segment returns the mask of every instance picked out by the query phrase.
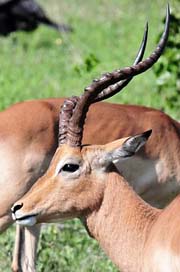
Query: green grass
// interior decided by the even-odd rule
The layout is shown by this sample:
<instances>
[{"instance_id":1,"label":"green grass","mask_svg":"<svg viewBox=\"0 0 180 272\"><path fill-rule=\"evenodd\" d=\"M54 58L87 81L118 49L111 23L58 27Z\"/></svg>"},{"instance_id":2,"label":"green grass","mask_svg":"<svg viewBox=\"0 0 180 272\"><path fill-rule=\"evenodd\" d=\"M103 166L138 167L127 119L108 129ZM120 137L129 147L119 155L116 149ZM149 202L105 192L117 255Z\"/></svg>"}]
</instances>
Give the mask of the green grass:
<instances>
[{"instance_id":1,"label":"green grass","mask_svg":"<svg viewBox=\"0 0 180 272\"><path fill-rule=\"evenodd\" d=\"M31 34L15 33L6 38L0 38L0 61L1 65L0 80L0 105L2 109L18 101L47 97L69 96L82 93L84 87L91 83L93 78L99 77L102 73L132 64L140 44L145 24L148 18L150 28L146 57L155 47L158 33L163 29L161 18L165 15L166 1L162 0L150 1L128 0L93 0L89 1L79 0L64 1L52 0L41 0L48 13L58 21L68 23L74 27L74 32L70 34L60 34L43 26ZM39 246L37 266L39 272L59 271L64 272L101 272L117 271L99 248L96 242L90 239L78 221L67 222L62 225L53 225L43 230L41 242ZM123 92L110 100L119 103L142 104L148 106L152 106L159 109L165 106L160 96L156 91L156 78L151 70L135 78ZM13 241L14 228L10 228L0 236L1 251L0 256L0 271L9 272ZM165 111L176 118L180 118L180 113L172 109Z\"/></svg>"},{"instance_id":2,"label":"green grass","mask_svg":"<svg viewBox=\"0 0 180 272\"><path fill-rule=\"evenodd\" d=\"M16 33L5 39L0 39L1 50L0 55L1 70L0 77L0 84L1 88L0 95L2 109L13 103L21 100L45 97L55 97L81 93L85 87L91 82L93 78L97 77L104 72L129 65L132 63L140 44L144 28L145 23L148 19L150 25L148 46L146 56L155 48L157 36L159 32L163 27L161 19L165 14L166 4L166 0L152 1L116 0L110 1L106 0L100 1L85 1L81 0L71 1L61 1L61 4L54 0L50 2L48 1L41 1L47 9L50 15L54 17L57 21L70 23L74 28L74 33L60 35L54 31L42 26L37 31L30 34ZM121 103L144 104L158 108L162 108L162 99L156 92L156 82L154 74L151 70L133 80L124 92L114 97L112 100ZM86 61L93 55L98 61L87 71ZM178 113L174 113L172 109L170 113L173 117L178 117Z\"/></svg>"}]
</instances>

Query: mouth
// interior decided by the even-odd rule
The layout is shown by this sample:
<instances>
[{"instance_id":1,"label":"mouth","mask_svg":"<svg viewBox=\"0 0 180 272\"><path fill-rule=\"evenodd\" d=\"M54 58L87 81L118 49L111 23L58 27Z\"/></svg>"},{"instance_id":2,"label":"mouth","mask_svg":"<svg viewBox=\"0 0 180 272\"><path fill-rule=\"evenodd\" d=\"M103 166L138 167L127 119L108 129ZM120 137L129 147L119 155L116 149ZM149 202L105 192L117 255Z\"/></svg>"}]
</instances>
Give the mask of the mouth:
<instances>
[{"instance_id":1,"label":"mouth","mask_svg":"<svg viewBox=\"0 0 180 272\"><path fill-rule=\"evenodd\" d=\"M25 226L32 226L36 224L37 220L37 214L33 214L19 217L16 217L14 213L13 216L13 220L15 220L17 224Z\"/></svg>"}]
</instances>

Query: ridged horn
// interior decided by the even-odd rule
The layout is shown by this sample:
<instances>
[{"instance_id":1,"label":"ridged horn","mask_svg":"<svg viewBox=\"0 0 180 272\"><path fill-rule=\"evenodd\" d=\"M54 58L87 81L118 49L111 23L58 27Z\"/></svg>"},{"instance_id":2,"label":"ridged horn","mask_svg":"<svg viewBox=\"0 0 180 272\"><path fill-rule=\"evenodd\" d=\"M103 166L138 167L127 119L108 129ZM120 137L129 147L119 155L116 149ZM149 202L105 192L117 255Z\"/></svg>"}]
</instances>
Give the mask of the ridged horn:
<instances>
[{"instance_id":1,"label":"ridged horn","mask_svg":"<svg viewBox=\"0 0 180 272\"><path fill-rule=\"evenodd\" d=\"M68 129L67 134L66 143L72 146L81 146L81 142L82 138L83 128L87 112L91 104L97 101L102 100L113 95L116 90L118 86L119 81L124 80L128 80L137 75L144 72L150 68L157 61L161 55L165 47L168 38L169 30L170 16L169 5L167 5L166 16L165 28L159 43L154 51L149 57L142 61L132 66L117 70L113 71L112 73L108 73L104 75L99 79L94 80L90 86L86 88L83 94L79 99L75 107L71 118L68 124ZM106 93L102 92L104 89L108 89ZM114 85L113 87L110 85Z\"/></svg>"}]
</instances>

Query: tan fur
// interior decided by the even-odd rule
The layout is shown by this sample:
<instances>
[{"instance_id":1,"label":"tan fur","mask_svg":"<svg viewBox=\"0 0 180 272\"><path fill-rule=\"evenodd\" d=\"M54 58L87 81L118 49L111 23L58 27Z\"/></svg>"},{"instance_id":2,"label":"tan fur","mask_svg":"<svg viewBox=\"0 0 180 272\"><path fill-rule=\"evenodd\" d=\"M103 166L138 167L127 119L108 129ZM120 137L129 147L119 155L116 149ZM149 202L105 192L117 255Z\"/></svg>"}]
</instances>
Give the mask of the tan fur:
<instances>
[{"instance_id":1,"label":"tan fur","mask_svg":"<svg viewBox=\"0 0 180 272\"><path fill-rule=\"evenodd\" d=\"M3 184L9 184L9 189L13 188L13 196L4 198L10 203L1 202L1 207L0 214L6 215L12 204L26 192L27 192L37 178L45 172L54 153L57 147L57 138L59 109L64 99L51 99L47 100L31 101L17 104L11 107L0 114L0 149L2 160L0 168L10 170L5 172L8 178L4 178L1 169L1 174L3 178L0 182L3 189ZM118 105L107 103L100 103L92 105L88 114L84 132L83 143L88 144L102 144L125 136L132 135L151 128L154 130L151 138L144 149L139 152L138 156L144 160L148 159L150 161L157 160L162 163L162 171L156 174L156 182L167 182L173 180L180 183L180 125L162 112L149 108L137 106ZM7 154L7 163L4 155ZM103 118L97 118L103 114ZM4 158L7 165L4 165ZM127 175L126 170L124 175Z\"/></svg>"},{"instance_id":2,"label":"tan fur","mask_svg":"<svg viewBox=\"0 0 180 272\"><path fill-rule=\"evenodd\" d=\"M16 218L21 218L25 216L36 215L37 222L49 222L59 219L65 219L77 217L81 218L86 225L90 234L98 241L106 253L122 272L167 272L165 271L177 272L180 270L180 215L179 211L180 203L180 198L179 196L166 208L162 211L150 206L141 199L132 189L119 173L113 167L108 170L104 168L102 159L106 152L125 142L121 140L105 146L96 146L84 147L83 149L68 147L66 144L58 149L47 173L41 178L36 183L26 195L15 204L22 204L22 208L16 211ZM80 166L79 170L73 173L65 172L61 171L57 172L63 165L72 162L78 162ZM166 265L165 269L164 261Z\"/></svg>"},{"instance_id":3,"label":"tan fur","mask_svg":"<svg viewBox=\"0 0 180 272\"><path fill-rule=\"evenodd\" d=\"M135 134L151 128L153 129L153 135L145 148L137 154L137 159L133 166L138 170L135 177L129 173L129 162L124 162L119 169L142 197L155 206L164 206L179 192L180 174L180 125L175 121L165 114L159 111L149 108L137 106L119 105L108 103L99 103L91 106L86 120L83 141L84 144L104 144L122 137ZM64 100L62 99L47 99L45 100L28 101L16 104L4 111L0 113L0 152L1 160L0 164L1 178L0 183L1 187L0 224L0 231L6 229L12 222L10 211L12 204L24 195L36 181L38 177L44 174L57 147L57 143L59 112L60 107ZM141 176L149 172L150 168L154 174L145 185L141 181ZM136 179L136 184L133 183Z\"/></svg>"}]
</instances>

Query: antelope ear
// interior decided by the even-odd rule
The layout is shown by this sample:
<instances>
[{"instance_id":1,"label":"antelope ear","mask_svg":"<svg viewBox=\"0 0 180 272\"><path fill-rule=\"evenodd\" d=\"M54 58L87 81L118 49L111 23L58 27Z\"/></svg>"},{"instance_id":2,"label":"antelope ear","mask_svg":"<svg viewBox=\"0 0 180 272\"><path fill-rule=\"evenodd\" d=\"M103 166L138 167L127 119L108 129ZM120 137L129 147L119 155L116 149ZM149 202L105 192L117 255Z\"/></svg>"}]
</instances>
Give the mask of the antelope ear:
<instances>
[{"instance_id":1,"label":"antelope ear","mask_svg":"<svg viewBox=\"0 0 180 272\"><path fill-rule=\"evenodd\" d=\"M107 151L104 158L104 162L108 163L115 162L116 162L122 158L127 158L132 156L145 144L152 132L152 130L149 130L141 134L139 134L134 136L119 140L116 141L106 145L106 149Z\"/></svg>"}]
</instances>

